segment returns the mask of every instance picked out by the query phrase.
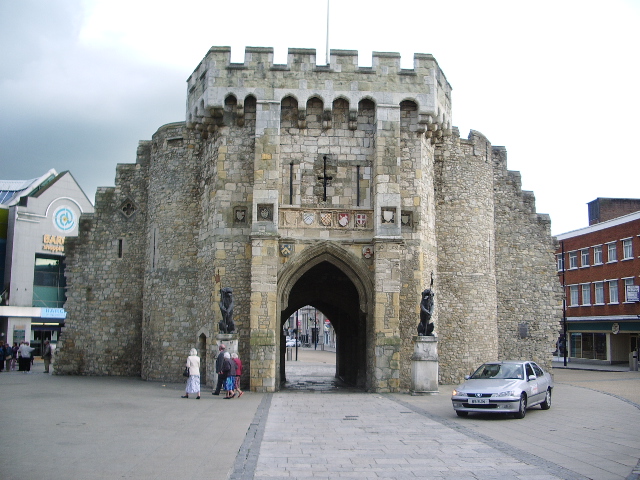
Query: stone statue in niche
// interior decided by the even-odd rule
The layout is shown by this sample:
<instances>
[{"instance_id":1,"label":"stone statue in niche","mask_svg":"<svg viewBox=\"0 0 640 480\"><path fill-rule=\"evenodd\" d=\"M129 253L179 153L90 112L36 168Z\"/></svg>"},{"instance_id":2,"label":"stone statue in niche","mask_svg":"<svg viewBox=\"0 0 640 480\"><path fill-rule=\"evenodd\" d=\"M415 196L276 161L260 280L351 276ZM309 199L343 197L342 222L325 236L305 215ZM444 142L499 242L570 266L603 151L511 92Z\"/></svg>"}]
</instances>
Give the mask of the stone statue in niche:
<instances>
[{"instance_id":1,"label":"stone statue in niche","mask_svg":"<svg viewBox=\"0 0 640 480\"><path fill-rule=\"evenodd\" d=\"M233 291L231 287L225 287L220 289L221 298L220 303L220 309L222 317L219 323L219 327L220 333L226 334L235 332L235 325L233 319L233 308L234 310Z\"/></svg>"},{"instance_id":2,"label":"stone statue in niche","mask_svg":"<svg viewBox=\"0 0 640 480\"><path fill-rule=\"evenodd\" d=\"M433 290L433 272L431 275L431 281L430 288L426 289L422 292L422 299L420 305L420 322L417 327L418 335L421 336L433 336L434 325L431 321L434 307L434 296L435 294Z\"/></svg>"}]
</instances>

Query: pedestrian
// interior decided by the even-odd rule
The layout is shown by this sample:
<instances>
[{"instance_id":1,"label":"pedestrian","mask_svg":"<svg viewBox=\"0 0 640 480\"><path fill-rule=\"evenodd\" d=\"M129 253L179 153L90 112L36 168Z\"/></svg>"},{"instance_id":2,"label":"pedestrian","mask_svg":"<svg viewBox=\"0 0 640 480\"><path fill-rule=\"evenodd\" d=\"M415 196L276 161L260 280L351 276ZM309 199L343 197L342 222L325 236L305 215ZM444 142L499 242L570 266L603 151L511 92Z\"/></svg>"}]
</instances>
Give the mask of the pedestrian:
<instances>
[{"instance_id":1,"label":"pedestrian","mask_svg":"<svg viewBox=\"0 0 640 480\"><path fill-rule=\"evenodd\" d=\"M49 373L50 366L52 358L52 349L50 343L51 342L47 339L44 343L44 351L42 357L44 361L44 373Z\"/></svg>"},{"instance_id":2,"label":"pedestrian","mask_svg":"<svg viewBox=\"0 0 640 480\"><path fill-rule=\"evenodd\" d=\"M4 341L0 340L0 353L2 356L2 360L0 363L0 372L2 372L4 368L5 363L4 360L5 353L5 348Z\"/></svg>"},{"instance_id":3,"label":"pedestrian","mask_svg":"<svg viewBox=\"0 0 640 480\"><path fill-rule=\"evenodd\" d=\"M14 342L12 348L12 349L11 370L15 372L18 355L18 351L19 347L18 348L17 342Z\"/></svg>"},{"instance_id":4,"label":"pedestrian","mask_svg":"<svg viewBox=\"0 0 640 480\"><path fill-rule=\"evenodd\" d=\"M234 388L236 393L238 394L238 399L244 393L240 389L240 382L242 371L242 363L237 353L232 353L231 356L232 361L235 363L236 367Z\"/></svg>"},{"instance_id":5,"label":"pedestrian","mask_svg":"<svg viewBox=\"0 0 640 480\"><path fill-rule=\"evenodd\" d=\"M220 344L219 348L219 352L216 358L215 367L216 372L218 377L215 389L212 393L214 395L219 395L222 388L226 379L223 373L222 369L224 361L224 355L226 348L224 344Z\"/></svg>"},{"instance_id":6,"label":"pedestrian","mask_svg":"<svg viewBox=\"0 0 640 480\"><path fill-rule=\"evenodd\" d=\"M234 386L235 382L236 364L231 359L230 352L225 352L224 355L223 372L225 372L226 377L225 386L226 394L225 399L235 398Z\"/></svg>"},{"instance_id":7,"label":"pedestrian","mask_svg":"<svg viewBox=\"0 0 640 480\"><path fill-rule=\"evenodd\" d=\"M2 358L3 360L6 364L6 370L8 373L11 369L11 365L13 357L13 350L8 341L5 345L5 346Z\"/></svg>"},{"instance_id":8,"label":"pedestrian","mask_svg":"<svg viewBox=\"0 0 640 480\"><path fill-rule=\"evenodd\" d=\"M196 399L200 399L200 359L195 348L192 348L186 362L186 366L189 370L189 375L186 386L186 394L180 398L188 398L190 393L193 394L197 394Z\"/></svg>"},{"instance_id":9,"label":"pedestrian","mask_svg":"<svg viewBox=\"0 0 640 480\"><path fill-rule=\"evenodd\" d=\"M18 360L19 364L19 370L30 374L31 369L32 353L35 349L29 346L29 344L25 342L21 342L21 345L18 350L19 358Z\"/></svg>"}]
</instances>

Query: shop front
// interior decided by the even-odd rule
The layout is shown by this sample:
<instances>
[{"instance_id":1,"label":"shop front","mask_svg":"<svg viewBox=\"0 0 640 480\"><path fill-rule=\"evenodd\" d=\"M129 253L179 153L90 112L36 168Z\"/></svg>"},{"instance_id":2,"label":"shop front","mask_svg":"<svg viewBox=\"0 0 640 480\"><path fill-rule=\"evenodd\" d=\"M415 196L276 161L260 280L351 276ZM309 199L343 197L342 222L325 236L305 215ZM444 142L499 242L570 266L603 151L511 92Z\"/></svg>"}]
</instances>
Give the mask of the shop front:
<instances>
[{"instance_id":1,"label":"shop front","mask_svg":"<svg viewBox=\"0 0 640 480\"><path fill-rule=\"evenodd\" d=\"M629 363L630 354L639 349L640 319L621 318L604 321L602 319L592 320L581 319L580 321L568 320L567 328L569 337L569 357L571 361L583 363L608 364L622 364Z\"/></svg>"}]
</instances>

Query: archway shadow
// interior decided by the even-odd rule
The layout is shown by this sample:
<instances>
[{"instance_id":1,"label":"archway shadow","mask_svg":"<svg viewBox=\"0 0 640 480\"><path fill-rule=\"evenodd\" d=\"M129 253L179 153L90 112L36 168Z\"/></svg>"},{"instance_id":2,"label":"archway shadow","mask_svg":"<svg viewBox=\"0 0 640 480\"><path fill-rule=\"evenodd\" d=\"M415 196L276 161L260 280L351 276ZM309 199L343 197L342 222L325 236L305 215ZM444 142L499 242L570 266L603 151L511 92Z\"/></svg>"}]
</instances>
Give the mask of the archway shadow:
<instances>
[{"instance_id":1,"label":"archway shadow","mask_svg":"<svg viewBox=\"0 0 640 480\"><path fill-rule=\"evenodd\" d=\"M336 355L334 351L320 351L313 348L298 348L298 361L294 347L291 353L291 360L286 360L286 380L281 384L280 391L313 392L327 393L336 392L363 392L363 389L350 384L336 375Z\"/></svg>"}]
</instances>

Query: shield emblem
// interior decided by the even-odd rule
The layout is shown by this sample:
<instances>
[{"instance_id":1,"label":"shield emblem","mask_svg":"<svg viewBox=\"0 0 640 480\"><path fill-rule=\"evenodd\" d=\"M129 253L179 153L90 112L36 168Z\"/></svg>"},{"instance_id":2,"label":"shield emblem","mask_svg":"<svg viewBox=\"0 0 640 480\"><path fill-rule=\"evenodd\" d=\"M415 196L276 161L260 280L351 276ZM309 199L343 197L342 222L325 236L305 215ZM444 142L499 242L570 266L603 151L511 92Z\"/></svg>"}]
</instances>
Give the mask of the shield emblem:
<instances>
[{"instance_id":1,"label":"shield emblem","mask_svg":"<svg viewBox=\"0 0 640 480\"><path fill-rule=\"evenodd\" d=\"M338 222L341 227L346 227L349 223L349 214L347 213L340 213L338 217Z\"/></svg>"},{"instance_id":2,"label":"shield emblem","mask_svg":"<svg viewBox=\"0 0 640 480\"><path fill-rule=\"evenodd\" d=\"M313 224L314 220L314 214L311 212L306 212L304 213L303 214L303 220L306 225L310 225Z\"/></svg>"},{"instance_id":3,"label":"shield emblem","mask_svg":"<svg viewBox=\"0 0 640 480\"><path fill-rule=\"evenodd\" d=\"M332 214L329 212L325 212L321 213L321 223L325 226L331 226L331 220Z\"/></svg>"},{"instance_id":4,"label":"shield emblem","mask_svg":"<svg viewBox=\"0 0 640 480\"><path fill-rule=\"evenodd\" d=\"M401 222L403 226L410 226L410 218L411 218L409 214L404 213L404 214L401 215Z\"/></svg>"},{"instance_id":5,"label":"shield emblem","mask_svg":"<svg viewBox=\"0 0 640 480\"><path fill-rule=\"evenodd\" d=\"M394 219L394 215L395 215L393 210L384 210L383 212L382 210L383 223L393 223Z\"/></svg>"},{"instance_id":6,"label":"shield emblem","mask_svg":"<svg viewBox=\"0 0 640 480\"><path fill-rule=\"evenodd\" d=\"M286 211L284 217L285 223L288 225L295 225L296 217L296 216L295 212Z\"/></svg>"},{"instance_id":7,"label":"shield emblem","mask_svg":"<svg viewBox=\"0 0 640 480\"><path fill-rule=\"evenodd\" d=\"M236 220L239 222L244 222L246 215L246 210L242 209L238 209L237 211L236 209Z\"/></svg>"},{"instance_id":8,"label":"shield emblem","mask_svg":"<svg viewBox=\"0 0 640 480\"><path fill-rule=\"evenodd\" d=\"M356 226L359 227L365 227L367 223L367 215L362 213L360 213L356 215Z\"/></svg>"},{"instance_id":9,"label":"shield emblem","mask_svg":"<svg viewBox=\"0 0 640 480\"><path fill-rule=\"evenodd\" d=\"M364 246L362 250L363 254L363 257L366 259L370 259L373 255L373 247L371 246Z\"/></svg>"},{"instance_id":10,"label":"shield emblem","mask_svg":"<svg viewBox=\"0 0 640 480\"><path fill-rule=\"evenodd\" d=\"M280 252L282 256L286 257L290 256L293 252L293 244L281 244L280 247Z\"/></svg>"}]
</instances>

